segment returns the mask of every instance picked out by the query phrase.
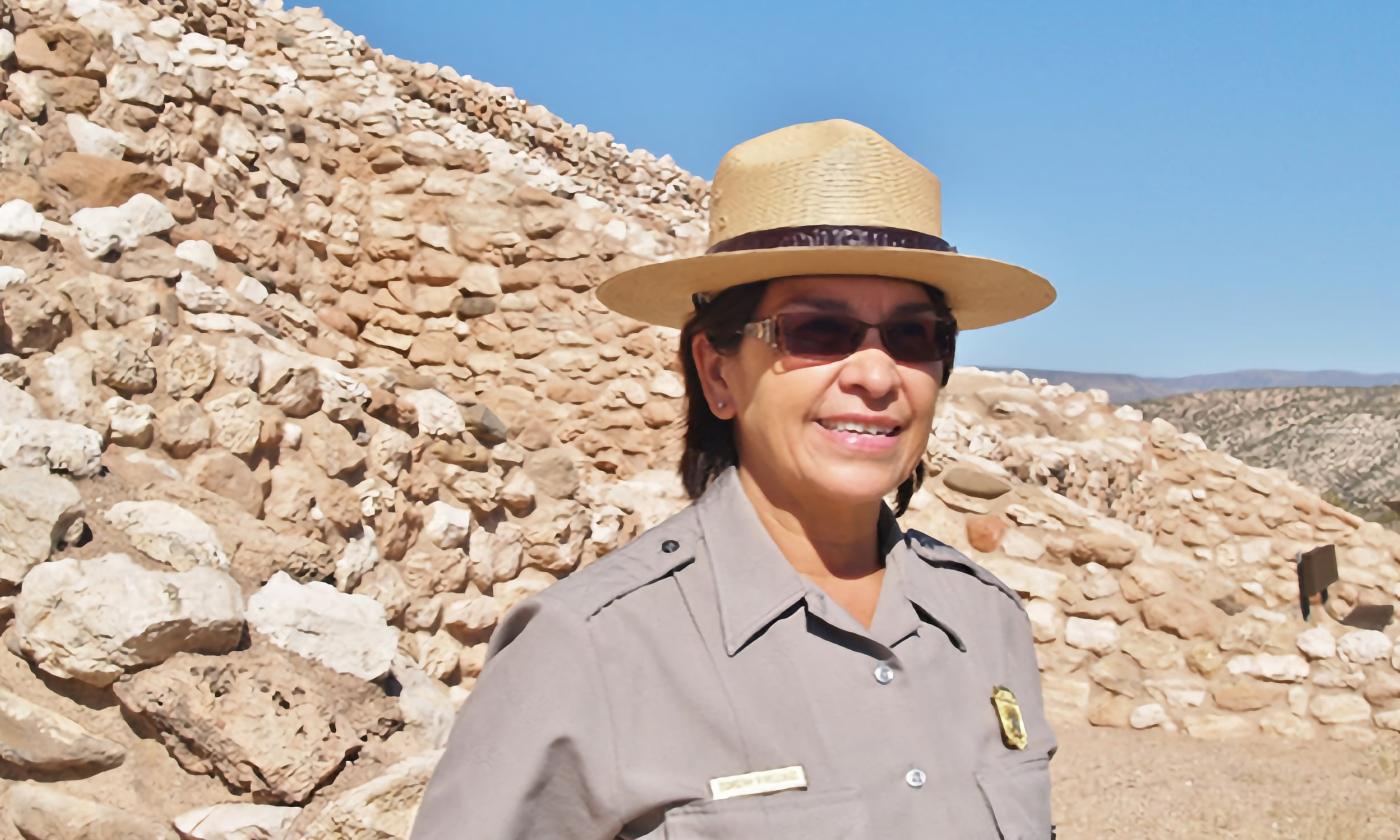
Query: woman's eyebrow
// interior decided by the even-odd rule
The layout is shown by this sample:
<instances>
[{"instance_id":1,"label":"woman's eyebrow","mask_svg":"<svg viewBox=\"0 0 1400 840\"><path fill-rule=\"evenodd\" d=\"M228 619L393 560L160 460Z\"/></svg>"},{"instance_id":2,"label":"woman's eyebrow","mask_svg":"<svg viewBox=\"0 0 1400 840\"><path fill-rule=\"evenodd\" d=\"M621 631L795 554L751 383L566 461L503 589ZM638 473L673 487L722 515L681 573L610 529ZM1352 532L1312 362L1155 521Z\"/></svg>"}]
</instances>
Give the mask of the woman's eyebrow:
<instances>
[{"instance_id":1,"label":"woman's eyebrow","mask_svg":"<svg viewBox=\"0 0 1400 840\"><path fill-rule=\"evenodd\" d=\"M849 314L850 308L846 302L837 298L799 296L785 302L777 308L784 311L791 306L799 306L824 311ZM901 316L930 312L937 313L938 309L930 302L919 302L915 301L898 305L890 313L895 316Z\"/></svg>"}]
</instances>

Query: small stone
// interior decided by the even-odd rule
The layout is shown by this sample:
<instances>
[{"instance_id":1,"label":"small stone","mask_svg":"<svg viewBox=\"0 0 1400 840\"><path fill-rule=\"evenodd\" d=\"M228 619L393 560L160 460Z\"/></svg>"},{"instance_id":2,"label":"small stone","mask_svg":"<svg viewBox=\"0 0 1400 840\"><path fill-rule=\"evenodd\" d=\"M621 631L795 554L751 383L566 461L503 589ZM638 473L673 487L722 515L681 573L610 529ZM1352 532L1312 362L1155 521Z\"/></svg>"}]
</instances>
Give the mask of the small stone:
<instances>
[{"instance_id":1,"label":"small stone","mask_svg":"<svg viewBox=\"0 0 1400 840\"><path fill-rule=\"evenodd\" d=\"M1065 640L1070 646L1102 655L1116 650L1119 644L1119 625L1110 618L1088 619L1076 617L1071 617L1066 620Z\"/></svg>"},{"instance_id":2,"label":"small stone","mask_svg":"<svg viewBox=\"0 0 1400 840\"><path fill-rule=\"evenodd\" d=\"M42 236L44 219L29 202L22 199L13 199L0 206L0 239L24 241L35 244Z\"/></svg>"},{"instance_id":3,"label":"small stone","mask_svg":"<svg viewBox=\"0 0 1400 840\"><path fill-rule=\"evenodd\" d=\"M1007 530L1007 525L1004 519L994 515L972 515L967 517L965 528L969 545L974 549L981 552L988 552L995 551L998 547Z\"/></svg>"},{"instance_id":4,"label":"small stone","mask_svg":"<svg viewBox=\"0 0 1400 840\"><path fill-rule=\"evenodd\" d=\"M578 489L580 480L574 461L568 451L558 447L543 449L528 453L525 458L523 469L540 491L557 499L571 498Z\"/></svg>"},{"instance_id":5,"label":"small stone","mask_svg":"<svg viewBox=\"0 0 1400 840\"><path fill-rule=\"evenodd\" d=\"M439 390L407 390L400 399L412 408L416 415L419 433L437 437L450 438L457 437L468 430L459 405Z\"/></svg>"},{"instance_id":6,"label":"small stone","mask_svg":"<svg viewBox=\"0 0 1400 840\"><path fill-rule=\"evenodd\" d=\"M190 399L182 399L156 413L156 436L165 450L175 457L184 458L205 447L210 439L211 425L198 403Z\"/></svg>"},{"instance_id":7,"label":"small stone","mask_svg":"<svg viewBox=\"0 0 1400 840\"><path fill-rule=\"evenodd\" d=\"M1222 618L1219 610L1206 603L1179 592L1171 592L1144 601L1141 606L1143 622L1150 629L1164 631L1184 639L1215 638L1219 637Z\"/></svg>"},{"instance_id":8,"label":"small stone","mask_svg":"<svg viewBox=\"0 0 1400 840\"><path fill-rule=\"evenodd\" d=\"M1329 659L1336 655L1337 649L1336 641L1330 630L1321 626L1308 629L1297 636L1296 643L1299 650L1312 660L1322 660Z\"/></svg>"},{"instance_id":9,"label":"small stone","mask_svg":"<svg viewBox=\"0 0 1400 840\"><path fill-rule=\"evenodd\" d=\"M1261 678L1276 682L1299 682L1307 678L1310 672L1310 668L1306 660L1295 654L1258 654L1232 657L1227 664L1227 669L1231 674Z\"/></svg>"},{"instance_id":10,"label":"small stone","mask_svg":"<svg viewBox=\"0 0 1400 840\"><path fill-rule=\"evenodd\" d=\"M1129 723L1132 728L1140 730L1164 725L1170 720L1165 710L1159 703L1149 703L1134 708L1129 717Z\"/></svg>"}]
</instances>

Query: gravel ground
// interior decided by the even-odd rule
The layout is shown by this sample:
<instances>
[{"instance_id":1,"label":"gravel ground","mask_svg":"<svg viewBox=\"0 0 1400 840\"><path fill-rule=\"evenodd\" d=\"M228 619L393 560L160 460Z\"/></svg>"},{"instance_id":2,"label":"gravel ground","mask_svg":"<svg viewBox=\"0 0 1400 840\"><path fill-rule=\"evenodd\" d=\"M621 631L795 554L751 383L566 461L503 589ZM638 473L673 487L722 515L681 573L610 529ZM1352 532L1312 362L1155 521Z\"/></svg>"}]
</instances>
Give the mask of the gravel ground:
<instances>
[{"instance_id":1,"label":"gravel ground","mask_svg":"<svg viewBox=\"0 0 1400 840\"><path fill-rule=\"evenodd\" d=\"M1389 735L1368 746L1329 740L1299 741L1259 739L1207 742L1167 733L1083 728L1057 730L1061 747L1052 763L1054 811L1060 840L1208 838L1338 840L1400 840L1400 735Z\"/></svg>"}]
</instances>

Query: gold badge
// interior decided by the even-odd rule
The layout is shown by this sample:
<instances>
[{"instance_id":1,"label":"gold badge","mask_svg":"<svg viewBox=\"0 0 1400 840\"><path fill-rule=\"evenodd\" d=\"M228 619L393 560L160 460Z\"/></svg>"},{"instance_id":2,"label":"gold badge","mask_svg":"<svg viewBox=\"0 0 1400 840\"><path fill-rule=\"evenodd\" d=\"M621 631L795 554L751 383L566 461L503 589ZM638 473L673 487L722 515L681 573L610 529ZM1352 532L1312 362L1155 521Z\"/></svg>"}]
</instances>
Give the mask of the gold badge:
<instances>
[{"instance_id":1,"label":"gold badge","mask_svg":"<svg viewBox=\"0 0 1400 840\"><path fill-rule=\"evenodd\" d=\"M996 710L1001 728L1003 742L1010 749L1022 750L1027 747L1028 739L1018 702L1013 692L1004 686L996 686L991 698Z\"/></svg>"}]
</instances>

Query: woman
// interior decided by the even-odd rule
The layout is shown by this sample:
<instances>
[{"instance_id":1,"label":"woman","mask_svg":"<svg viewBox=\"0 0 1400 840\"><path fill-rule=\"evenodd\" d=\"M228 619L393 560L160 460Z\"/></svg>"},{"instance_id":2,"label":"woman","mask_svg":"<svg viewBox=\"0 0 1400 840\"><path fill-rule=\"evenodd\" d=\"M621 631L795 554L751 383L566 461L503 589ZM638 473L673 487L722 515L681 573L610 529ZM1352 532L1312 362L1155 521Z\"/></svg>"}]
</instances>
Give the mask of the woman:
<instances>
[{"instance_id":1,"label":"woman","mask_svg":"<svg viewBox=\"0 0 1400 840\"><path fill-rule=\"evenodd\" d=\"M681 477L694 503L630 543L511 610L492 637L488 664L463 710L421 808L413 838L667 838L1050 838L1049 763L1056 742L1045 720L1030 627L1017 596L960 552L896 522L917 485L940 387L948 382L957 330L1006 322L1046 307L1055 295L1048 282L1021 268L960 254L940 238L937 178L871 130L846 120L790 126L736 146L719 165L711 197L711 247L705 256L626 271L599 287L600 300L622 314L664 326L681 326L688 418Z\"/></svg>"}]
</instances>

